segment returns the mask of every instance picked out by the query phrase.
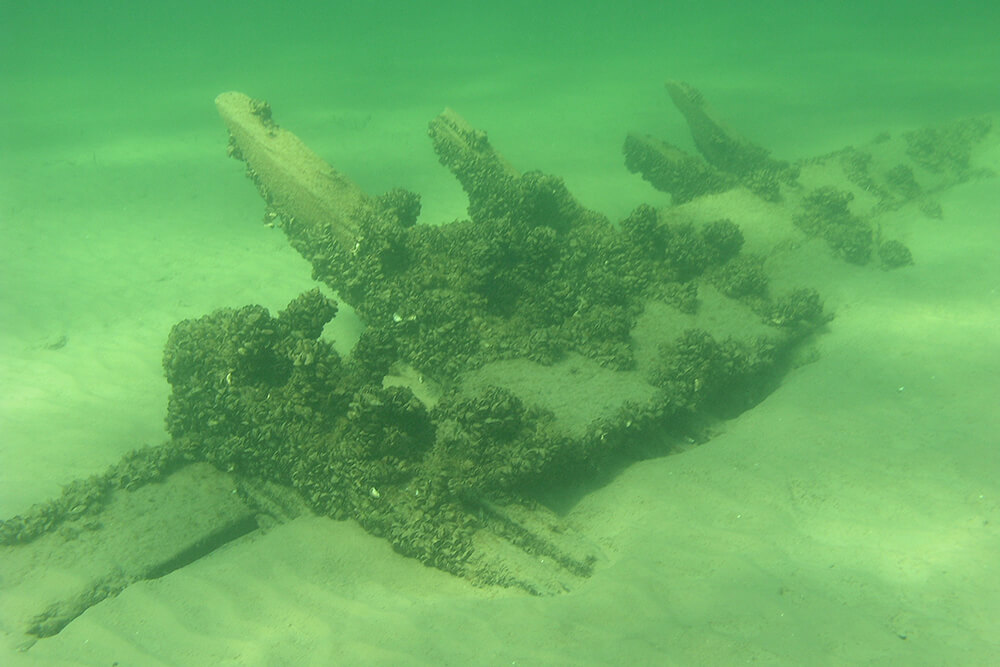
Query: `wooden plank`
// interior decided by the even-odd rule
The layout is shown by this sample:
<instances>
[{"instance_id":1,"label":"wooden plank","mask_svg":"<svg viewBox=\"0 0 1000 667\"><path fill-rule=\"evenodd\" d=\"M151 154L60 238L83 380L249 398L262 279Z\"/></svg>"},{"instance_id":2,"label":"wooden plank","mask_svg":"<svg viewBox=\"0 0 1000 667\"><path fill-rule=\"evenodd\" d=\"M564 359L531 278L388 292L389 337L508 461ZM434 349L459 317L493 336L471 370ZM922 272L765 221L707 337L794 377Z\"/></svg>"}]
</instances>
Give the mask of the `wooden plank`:
<instances>
[{"instance_id":1,"label":"wooden plank","mask_svg":"<svg viewBox=\"0 0 1000 667\"><path fill-rule=\"evenodd\" d=\"M232 477L205 463L193 463L178 470L160 482L148 484L131 491L116 489L100 512L62 523L58 528L26 544L0 547L0 630L22 651L41 638L53 635L94 604L116 595L133 582L160 577L257 528L255 512L241 500Z\"/></svg>"},{"instance_id":2,"label":"wooden plank","mask_svg":"<svg viewBox=\"0 0 1000 667\"><path fill-rule=\"evenodd\" d=\"M329 234L345 249L352 248L359 234L359 222L372 208L372 201L353 181L333 168L311 150L295 135L279 127L272 119L269 105L239 92L228 92L219 95L214 102L230 133L229 155L246 162L248 176L255 184L269 208L269 213L278 215L284 225L306 229L309 236L316 238Z\"/></svg>"}]
</instances>

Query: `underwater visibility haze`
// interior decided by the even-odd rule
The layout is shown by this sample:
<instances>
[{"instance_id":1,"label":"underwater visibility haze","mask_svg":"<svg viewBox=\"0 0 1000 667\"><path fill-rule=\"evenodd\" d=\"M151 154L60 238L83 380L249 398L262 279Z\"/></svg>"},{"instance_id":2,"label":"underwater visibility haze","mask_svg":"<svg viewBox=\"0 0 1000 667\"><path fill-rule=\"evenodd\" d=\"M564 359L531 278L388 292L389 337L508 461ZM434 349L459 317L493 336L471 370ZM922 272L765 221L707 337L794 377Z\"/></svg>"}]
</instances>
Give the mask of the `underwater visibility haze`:
<instances>
[{"instance_id":1,"label":"underwater visibility haze","mask_svg":"<svg viewBox=\"0 0 1000 667\"><path fill-rule=\"evenodd\" d=\"M1000 649L1000 502L997 401L1000 396L1000 10L985 3L527 3L1 3L0 14L0 626L5 664L673 664L988 665Z\"/></svg>"}]
</instances>

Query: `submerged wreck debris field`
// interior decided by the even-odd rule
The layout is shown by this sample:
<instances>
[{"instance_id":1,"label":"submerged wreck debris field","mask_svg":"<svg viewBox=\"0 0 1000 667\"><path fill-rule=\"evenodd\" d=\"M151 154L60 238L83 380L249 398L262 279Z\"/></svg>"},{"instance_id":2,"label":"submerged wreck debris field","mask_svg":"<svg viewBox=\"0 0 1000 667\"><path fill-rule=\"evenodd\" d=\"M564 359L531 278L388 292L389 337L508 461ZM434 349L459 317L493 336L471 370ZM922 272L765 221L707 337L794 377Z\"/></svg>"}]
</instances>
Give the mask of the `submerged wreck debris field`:
<instances>
[{"instance_id":1,"label":"submerged wreck debris field","mask_svg":"<svg viewBox=\"0 0 1000 667\"><path fill-rule=\"evenodd\" d=\"M163 531L169 520L127 509L140 494L163 494L155 514L203 512L201 526L148 542L129 568L89 558L97 583L15 611L27 637L51 636L85 608L135 581L172 570L249 531L307 513L353 519L406 555L483 585L514 586L539 595L569 590L601 561L600 549L538 501L553 489L579 484L598 470L645 453L638 448L679 436L699 439L713 421L737 414L763 399L786 372L797 346L831 320L817 292L804 285L778 292L771 287L763 256L746 252L738 217L693 220L680 205L741 187L783 212L804 237L818 237L847 262L896 268L914 261L905 244L882 236L878 215L914 201L930 218L942 215L933 193L974 176L968 155L990 130L989 121L978 118L793 163L781 161L726 126L691 85L670 81L668 93L687 121L700 157L656 138L629 135L624 146L626 167L673 197L674 206L661 210L642 204L617 224L580 204L557 176L515 169L491 144L487 136L449 109L429 123L433 148L469 196L468 220L439 225L418 224L420 196L399 188L378 196L364 192L275 122L268 105L239 93L222 93L215 102L230 134L229 155L243 161L266 206L266 215L313 266L313 275L356 311L367 327L350 355L341 358L321 332L339 309L319 288L302 294L275 316L260 306L226 309L175 325L168 338L163 363L172 390L167 417L170 442L132 453L104 475L72 484L56 499L0 524L0 543L27 564L30 549L66 548L109 532L108 512L133 517L114 531Z\"/></svg>"}]
</instances>

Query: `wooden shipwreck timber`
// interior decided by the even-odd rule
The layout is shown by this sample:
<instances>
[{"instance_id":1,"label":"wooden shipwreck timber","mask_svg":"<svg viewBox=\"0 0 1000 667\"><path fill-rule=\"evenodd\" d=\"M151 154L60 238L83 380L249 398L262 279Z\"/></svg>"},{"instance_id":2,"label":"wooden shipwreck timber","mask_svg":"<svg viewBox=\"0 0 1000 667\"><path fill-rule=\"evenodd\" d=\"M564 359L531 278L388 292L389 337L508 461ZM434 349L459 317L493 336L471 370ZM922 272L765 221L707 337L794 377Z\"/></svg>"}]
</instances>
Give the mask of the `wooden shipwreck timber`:
<instances>
[{"instance_id":1,"label":"wooden shipwreck timber","mask_svg":"<svg viewBox=\"0 0 1000 667\"><path fill-rule=\"evenodd\" d=\"M625 141L625 166L672 196L675 205L661 210L642 204L617 223L581 205L557 176L517 170L491 144L487 135L448 109L429 124L433 149L468 194L468 221L419 225L420 196L400 189L378 195L365 192L275 122L270 106L240 93L222 93L215 102L230 135L229 154L243 161L265 204L265 216L313 266L313 276L357 312L367 326L355 348L343 358L321 334L338 306L318 288L301 295L276 315L259 306L223 310L175 325L166 346L163 365L172 388L167 417L170 442L132 454L105 475L68 486L62 497L2 523L0 541L21 581L48 576L32 567L41 551L60 549L92 554L110 533L136 535L133 567L92 556L78 586L22 598L6 612L30 639L54 634L88 606L132 583L173 570L248 532L310 513L354 521L407 555L480 584L518 587L537 595L567 591L600 566L602 551L544 504L560 489L578 488L614 466L707 437L713 425L762 401L797 361L797 350L832 319L808 284L773 287L766 253L746 251L738 207L710 217L697 206L736 188L768 204L775 221L804 243L817 238L844 261L892 270L915 261L905 244L882 235L879 215L911 204L931 218L942 215L933 194L979 174L970 168L970 154L993 128L988 118L881 138L868 145L798 162L780 161L724 124L692 86L672 81L667 92L690 126L698 156L660 139L632 134ZM178 512L201 517L198 523L177 522ZM112 512L129 520L103 521Z\"/></svg>"}]
</instances>

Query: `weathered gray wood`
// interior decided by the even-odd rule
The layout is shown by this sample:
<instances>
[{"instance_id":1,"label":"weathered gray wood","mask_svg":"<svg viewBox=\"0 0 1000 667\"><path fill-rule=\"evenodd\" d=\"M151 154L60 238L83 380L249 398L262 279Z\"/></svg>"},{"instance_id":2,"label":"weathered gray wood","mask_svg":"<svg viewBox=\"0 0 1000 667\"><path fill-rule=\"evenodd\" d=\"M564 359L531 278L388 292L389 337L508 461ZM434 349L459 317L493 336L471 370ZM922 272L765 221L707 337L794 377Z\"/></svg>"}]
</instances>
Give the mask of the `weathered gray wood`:
<instances>
[{"instance_id":1,"label":"weathered gray wood","mask_svg":"<svg viewBox=\"0 0 1000 667\"><path fill-rule=\"evenodd\" d=\"M312 236L319 236L326 230L345 248L351 249L358 235L359 220L372 205L370 200L358 186L315 154L293 134L280 128L271 118L270 106L239 92L228 92L219 95L214 102L230 133L229 154L246 163L248 175L255 184L269 208L269 214L277 215L284 224L310 228Z\"/></svg>"},{"instance_id":2,"label":"weathered gray wood","mask_svg":"<svg viewBox=\"0 0 1000 667\"><path fill-rule=\"evenodd\" d=\"M162 576L257 528L254 511L239 498L233 478L205 463L193 463L176 471L161 482L148 484L132 491L117 490L100 512L62 523L59 528L26 544L0 547L0 626L22 650L43 637L52 636L93 605L115 595L134 582Z\"/></svg>"}]
</instances>

